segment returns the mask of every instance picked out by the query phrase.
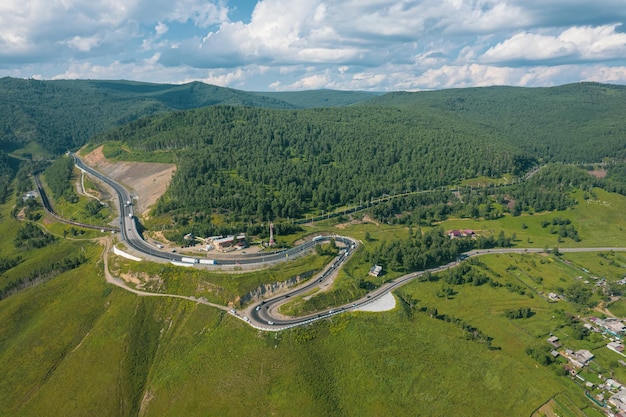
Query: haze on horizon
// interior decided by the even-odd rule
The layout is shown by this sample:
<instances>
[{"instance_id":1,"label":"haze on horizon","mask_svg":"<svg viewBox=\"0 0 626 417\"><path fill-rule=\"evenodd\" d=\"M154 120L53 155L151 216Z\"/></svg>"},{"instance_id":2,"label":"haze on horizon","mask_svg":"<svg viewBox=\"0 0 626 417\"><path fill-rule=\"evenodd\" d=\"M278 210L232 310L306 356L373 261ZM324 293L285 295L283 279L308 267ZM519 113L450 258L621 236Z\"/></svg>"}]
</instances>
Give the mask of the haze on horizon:
<instances>
[{"instance_id":1,"label":"haze on horizon","mask_svg":"<svg viewBox=\"0 0 626 417\"><path fill-rule=\"evenodd\" d=\"M582 81L626 84L626 10L623 0L421 0L389 1L385 0L111 0L96 2L81 0L5 0L0 5L0 76L43 79L125 79L151 82L182 83L195 80L244 90L281 91L314 89L371 90L379 91L435 89L490 85L549 86Z\"/></svg>"}]
</instances>

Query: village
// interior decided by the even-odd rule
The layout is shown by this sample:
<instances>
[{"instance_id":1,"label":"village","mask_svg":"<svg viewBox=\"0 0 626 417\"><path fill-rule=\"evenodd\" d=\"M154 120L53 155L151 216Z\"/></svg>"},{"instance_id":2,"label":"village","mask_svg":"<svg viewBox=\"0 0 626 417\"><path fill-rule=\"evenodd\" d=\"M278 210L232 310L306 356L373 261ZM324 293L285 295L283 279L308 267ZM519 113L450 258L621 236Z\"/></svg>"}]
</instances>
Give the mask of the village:
<instances>
[{"instance_id":1,"label":"village","mask_svg":"<svg viewBox=\"0 0 626 417\"><path fill-rule=\"evenodd\" d=\"M565 360L564 367L569 371L569 375L584 389L587 398L603 409L604 413L610 417L626 417L626 386L611 375L596 372L593 362L595 354L586 349L573 350L561 344L559 337L552 335L545 340L552 348L550 354L556 361L559 357ZM622 366L626 366L626 356L622 340L626 332L626 326L621 318L601 318L592 316L581 320L584 328L591 332L599 334L606 340L606 344L593 349L594 350L607 348L622 357L616 361Z\"/></svg>"}]
</instances>

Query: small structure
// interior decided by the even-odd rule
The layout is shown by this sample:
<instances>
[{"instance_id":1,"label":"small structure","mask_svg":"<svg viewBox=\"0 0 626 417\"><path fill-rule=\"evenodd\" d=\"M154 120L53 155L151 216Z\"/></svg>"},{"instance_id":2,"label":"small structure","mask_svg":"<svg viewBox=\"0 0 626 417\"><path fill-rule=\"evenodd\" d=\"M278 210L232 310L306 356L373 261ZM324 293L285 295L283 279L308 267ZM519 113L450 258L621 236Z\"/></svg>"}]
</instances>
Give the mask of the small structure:
<instances>
[{"instance_id":1,"label":"small structure","mask_svg":"<svg viewBox=\"0 0 626 417\"><path fill-rule=\"evenodd\" d=\"M371 276L378 277L382 271L382 266L376 265L374 265L370 270L368 274Z\"/></svg>"},{"instance_id":2,"label":"small structure","mask_svg":"<svg viewBox=\"0 0 626 417\"><path fill-rule=\"evenodd\" d=\"M226 251L230 249L235 248L243 247L246 245L245 238L245 234L240 234L236 236L232 235L220 238L212 239L212 245L216 250L221 251Z\"/></svg>"},{"instance_id":3,"label":"small structure","mask_svg":"<svg viewBox=\"0 0 626 417\"><path fill-rule=\"evenodd\" d=\"M553 336L547 339L548 344L549 342L554 348L558 349L561 346L559 342L560 339L556 336Z\"/></svg>"},{"instance_id":4,"label":"small structure","mask_svg":"<svg viewBox=\"0 0 626 417\"><path fill-rule=\"evenodd\" d=\"M615 394L609 399L609 403L611 404L620 410L620 412L626 412L626 389L621 388L616 394Z\"/></svg>"},{"instance_id":5,"label":"small structure","mask_svg":"<svg viewBox=\"0 0 626 417\"><path fill-rule=\"evenodd\" d=\"M38 195L37 189L32 191L30 191L23 195L22 194L22 199L24 202L30 199L33 199L37 197Z\"/></svg>"},{"instance_id":6,"label":"small structure","mask_svg":"<svg viewBox=\"0 0 626 417\"><path fill-rule=\"evenodd\" d=\"M554 302L562 300L562 296L556 293L551 292L548 294L548 298L549 300Z\"/></svg>"},{"instance_id":7,"label":"small structure","mask_svg":"<svg viewBox=\"0 0 626 417\"><path fill-rule=\"evenodd\" d=\"M613 350L613 351L622 355L625 356L623 352L624 352L624 345L621 343L617 341L613 341L611 342L610 342L606 345L608 349Z\"/></svg>"},{"instance_id":8,"label":"small structure","mask_svg":"<svg viewBox=\"0 0 626 417\"><path fill-rule=\"evenodd\" d=\"M594 355L589 351L585 349L582 349L575 352L574 353L575 358L584 365L588 364L594 357Z\"/></svg>"},{"instance_id":9,"label":"small structure","mask_svg":"<svg viewBox=\"0 0 626 417\"><path fill-rule=\"evenodd\" d=\"M273 224L274 223L270 222L270 234L268 246L272 247L273 246L276 244L274 239L273 228Z\"/></svg>"}]
</instances>

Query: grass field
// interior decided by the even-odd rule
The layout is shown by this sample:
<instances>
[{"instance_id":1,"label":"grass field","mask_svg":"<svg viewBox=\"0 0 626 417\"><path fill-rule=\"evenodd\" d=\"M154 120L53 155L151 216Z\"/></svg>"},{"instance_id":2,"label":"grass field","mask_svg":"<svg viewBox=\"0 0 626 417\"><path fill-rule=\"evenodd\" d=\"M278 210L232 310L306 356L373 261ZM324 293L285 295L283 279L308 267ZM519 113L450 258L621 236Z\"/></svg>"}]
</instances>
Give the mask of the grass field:
<instances>
[{"instance_id":1,"label":"grass field","mask_svg":"<svg viewBox=\"0 0 626 417\"><path fill-rule=\"evenodd\" d=\"M557 323L551 318L553 304L498 288L459 286L454 299L439 299L435 294L441 283L414 283L402 290L413 295L419 306L432 305L444 313L459 317L493 337L495 350L466 338L459 328L415 310L410 316L402 307L386 313L350 313L300 329L272 334L259 332L222 312L186 301L143 299L106 286L97 268L88 266L6 300L0 304L0 371L5 376L0 384L0 415L80 415L123 416L213 415L240 416L258 413L286 416L475 415L488 416L527 415L557 393L568 392L576 408L588 408L575 384L540 365L524 353L524 347ZM502 309L529 304L537 314L521 323L502 316Z\"/></svg>"}]
</instances>

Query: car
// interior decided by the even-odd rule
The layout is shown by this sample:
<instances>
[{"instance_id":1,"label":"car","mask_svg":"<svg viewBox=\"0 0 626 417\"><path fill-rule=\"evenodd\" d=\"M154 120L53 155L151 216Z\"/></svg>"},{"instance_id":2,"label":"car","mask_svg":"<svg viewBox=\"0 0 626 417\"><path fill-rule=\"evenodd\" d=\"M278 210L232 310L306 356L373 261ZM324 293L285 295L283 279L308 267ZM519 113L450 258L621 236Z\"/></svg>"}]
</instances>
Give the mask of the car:
<instances>
[{"instance_id":1,"label":"car","mask_svg":"<svg viewBox=\"0 0 626 417\"><path fill-rule=\"evenodd\" d=\"M331 310L327 313L330 314L334 313L334 310Z\"/></svg>"},{"instance_id":2,"label":"car","mask_svg":"<svg viewBox=\"0 0 626 417\"><path fill-rule=\"evenodd\" d=\"M243 321L250 322L250 319L247 317L242 318L245 320Z\"/></svg>"},{"instance_id":3,"label":"car","mask_svg":"<svg viewBox=\"0 0 626 417\"><path fill-rule=\"evenodd\" d=\"M274 325L274 323L275 322L271 321L266 322L269 324L267 325Z\"/></svg>"},{"instance_id":4,"label":"car","mask_svg":"<svg viewBox=\"0 0 626 417\"><path fill-rule=\"evenodd\" d=\"M257 311L259 311L261 307L259 306L258 306L254 309Z\"/></svg>"}]
</instances>

